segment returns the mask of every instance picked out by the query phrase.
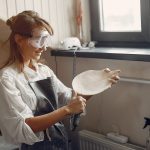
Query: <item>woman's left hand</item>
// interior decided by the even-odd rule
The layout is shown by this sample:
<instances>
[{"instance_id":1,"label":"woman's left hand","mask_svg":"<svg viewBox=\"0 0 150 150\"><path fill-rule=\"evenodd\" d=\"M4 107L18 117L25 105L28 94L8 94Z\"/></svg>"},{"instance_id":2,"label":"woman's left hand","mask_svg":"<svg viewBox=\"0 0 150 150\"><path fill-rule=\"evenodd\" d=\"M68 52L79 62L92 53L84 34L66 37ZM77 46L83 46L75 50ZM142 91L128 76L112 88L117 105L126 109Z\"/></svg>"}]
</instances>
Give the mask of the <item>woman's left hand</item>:
<instances>
[{"instance_id":1,"label":"woman's left hand","mask_svg":"<svg viewBox=\"0 0 150 150\"><path fill-rule=\"evenodd\" d=\"M105 68L104 71L110 75L109 81L113 84L116 84L120 78L119 76L120 70L112 70L112 72L109 68Z\"/></svg>"}]
</instances>

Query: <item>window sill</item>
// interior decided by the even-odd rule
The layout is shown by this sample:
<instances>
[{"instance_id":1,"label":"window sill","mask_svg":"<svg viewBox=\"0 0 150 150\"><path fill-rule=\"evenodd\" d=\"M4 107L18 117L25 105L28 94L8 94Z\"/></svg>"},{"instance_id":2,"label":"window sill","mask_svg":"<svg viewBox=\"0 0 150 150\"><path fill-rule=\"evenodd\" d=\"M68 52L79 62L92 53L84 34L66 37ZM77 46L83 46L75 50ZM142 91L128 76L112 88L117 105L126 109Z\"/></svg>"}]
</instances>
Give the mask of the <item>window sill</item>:
<instances>
[{"instance_id":1,"label":"window sill","mask_svg":"<svg viewBox=\"0 0 150 150\"><path fill-rule=\"evenodd\" d=\"M108 59L124 60L137 61L141 61L150 62L150 49L148 48L113 48L99 47L101 48L97 48L82 50L78 50L75 52L76 56L76 57L91 58ZM70 57L74 57L74 50L52 50L51 52L51 56L61 56Z\"/></svg>"}]
</instances>

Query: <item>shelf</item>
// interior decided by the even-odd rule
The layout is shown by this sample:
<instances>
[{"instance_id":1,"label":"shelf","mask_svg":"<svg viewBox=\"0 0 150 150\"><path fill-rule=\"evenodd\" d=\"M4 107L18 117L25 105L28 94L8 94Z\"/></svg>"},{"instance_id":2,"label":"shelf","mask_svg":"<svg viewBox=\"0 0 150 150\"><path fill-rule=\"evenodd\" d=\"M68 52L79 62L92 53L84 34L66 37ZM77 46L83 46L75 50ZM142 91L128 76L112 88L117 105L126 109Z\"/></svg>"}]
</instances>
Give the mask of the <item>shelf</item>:
<instances>
[{"instance_id":1,"label":"shelf","mask_svg":"<svg viewBox=\"0 0 150 150\"><path fill-rule=\"evenodd\" d=\"M85 49L81 49L74 52L74 50L52 50L51 53L52 56L72 57L74 57L75 54L77 56L75 57L91 58L108 59L124 60L137 61L141 61L150 62L150 49L148 48L113 48L99 47L101 48Z\"/></svg>"}]
</instances>

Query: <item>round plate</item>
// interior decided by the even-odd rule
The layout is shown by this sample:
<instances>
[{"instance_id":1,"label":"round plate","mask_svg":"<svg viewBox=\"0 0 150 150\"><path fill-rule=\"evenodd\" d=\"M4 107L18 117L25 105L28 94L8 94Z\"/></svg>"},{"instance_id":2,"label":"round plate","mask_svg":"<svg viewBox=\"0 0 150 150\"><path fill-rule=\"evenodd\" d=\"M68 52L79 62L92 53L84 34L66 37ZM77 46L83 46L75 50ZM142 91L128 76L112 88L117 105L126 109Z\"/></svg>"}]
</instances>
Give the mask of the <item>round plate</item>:
<instances>
[{"instance_id":1,"label":"round plate","mask_svg":"<svg viewBox=\"0 0 150 150\"><path fill-rule=\"evenodd\" d=\"M118 70L110 71L109 72L104 70L90 70L83 72L79 74L73 79L72 84L73 90L77 92L78 94L85 95L94 95L100 93L109 88L110 88L112 83L111 83L109 79L113 76L116 75L118 75L119 71Z\"/></svg>"}]
</instances>

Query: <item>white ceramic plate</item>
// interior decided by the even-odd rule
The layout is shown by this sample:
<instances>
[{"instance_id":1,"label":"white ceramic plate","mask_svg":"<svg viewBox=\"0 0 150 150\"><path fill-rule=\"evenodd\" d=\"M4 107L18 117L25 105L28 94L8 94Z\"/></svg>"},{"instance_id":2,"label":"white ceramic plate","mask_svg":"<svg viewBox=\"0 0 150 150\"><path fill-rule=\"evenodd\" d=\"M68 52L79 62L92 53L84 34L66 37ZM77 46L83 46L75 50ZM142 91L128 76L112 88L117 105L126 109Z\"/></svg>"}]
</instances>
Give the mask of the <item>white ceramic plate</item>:
<instances>
[{"instance_id":1,"label":"white ceramic plate","mask_svg":"<svg viewBox=\"0 0 150 150\"><path fill-rule=\"evenodd\" d=\"M113 76L119 74L119 71L118 70L114 70L109 72L107 72L103 70L89 70L84 72L83 72L79 74L73 79L72 84L73 90L77 92L78 94L85 95L94 95L102 92L107 89L111 87L111 83L109 79Z\"/></svg>"}]
</instances>

